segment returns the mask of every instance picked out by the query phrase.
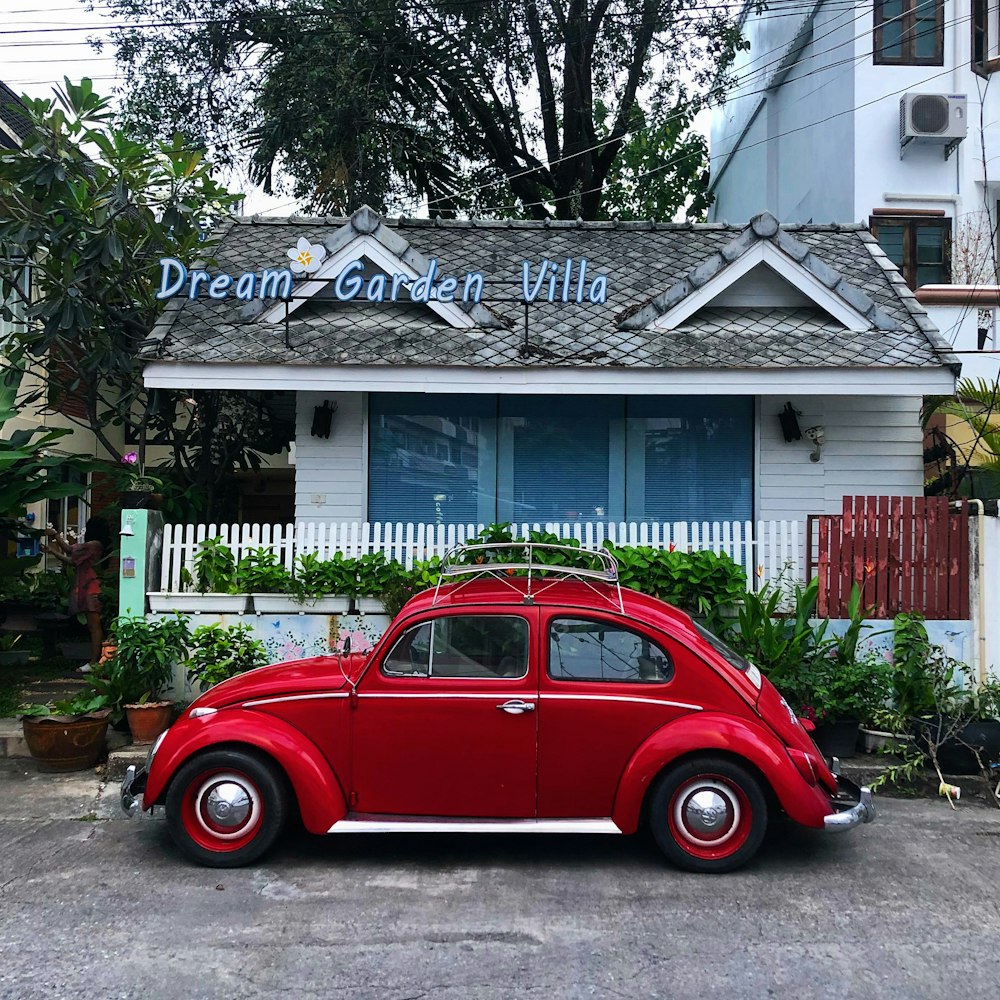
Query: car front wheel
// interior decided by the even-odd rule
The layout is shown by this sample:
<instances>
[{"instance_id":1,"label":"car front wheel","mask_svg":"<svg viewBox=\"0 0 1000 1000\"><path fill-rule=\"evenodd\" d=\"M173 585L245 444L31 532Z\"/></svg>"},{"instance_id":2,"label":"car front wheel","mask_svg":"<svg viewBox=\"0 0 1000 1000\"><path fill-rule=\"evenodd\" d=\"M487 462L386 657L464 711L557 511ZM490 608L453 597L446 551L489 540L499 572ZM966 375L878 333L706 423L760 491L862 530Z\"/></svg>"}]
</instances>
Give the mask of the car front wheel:
<instances>
[{"instance_id":1,"label":"car front wheel","mask_svg":"<svg viewBox=\"0 0 1000 1000\"><path fill-rule=\"evenodd\" d=\"M681 868L702 873L720 873L734 870L748 862L760 848L767 826L767 803L758 779L748 769L726 758L703 757L685 761L665 773L659 780L652 793L649 805L649 821L654 839L668 859Z\"/></svg>"},{"instance_id":2,"label":"car front wheel","mask_svg":"<svg viewBox=\"0 0 1000 1000\"><path fill-rule=\"evenodd\" d=\"M262 757L237 750L214 750L200 754L183 765L171 783L166 800L166 812L169 831L177 846L196 861L207 866L225 868L242 866L253 862L271 847L281 832L287 816L288 800L284 778L277 767Z\"/></svg>"}]
</instances>

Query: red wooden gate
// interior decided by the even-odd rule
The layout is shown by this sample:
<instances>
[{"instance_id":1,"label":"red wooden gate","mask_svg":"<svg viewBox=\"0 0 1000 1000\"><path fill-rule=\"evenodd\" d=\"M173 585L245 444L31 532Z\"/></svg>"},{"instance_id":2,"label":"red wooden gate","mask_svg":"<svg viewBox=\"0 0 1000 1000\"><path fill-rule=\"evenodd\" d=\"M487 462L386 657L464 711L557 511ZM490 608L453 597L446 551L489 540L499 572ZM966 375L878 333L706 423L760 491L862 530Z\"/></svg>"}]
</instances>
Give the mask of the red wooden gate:
<instances>
[{"instance_id":1,"label":"red wooden gate","mask_svg":"<svg viewBox=\"0 0 1000 1000\"><path fill-rule=\"evenodd\" d=\"M964 500L955 505L942 497L844 497L841 515L809 515L807 522L807 554L809 579L819 577L817 613L823 617L842 618L847 616L847 605L854 582L861 586L862 606L873 608L870 617L886 619L902 612L916 611L931 619L969 619L969 529L968 506Z\"/></svg>"}]
</instances>

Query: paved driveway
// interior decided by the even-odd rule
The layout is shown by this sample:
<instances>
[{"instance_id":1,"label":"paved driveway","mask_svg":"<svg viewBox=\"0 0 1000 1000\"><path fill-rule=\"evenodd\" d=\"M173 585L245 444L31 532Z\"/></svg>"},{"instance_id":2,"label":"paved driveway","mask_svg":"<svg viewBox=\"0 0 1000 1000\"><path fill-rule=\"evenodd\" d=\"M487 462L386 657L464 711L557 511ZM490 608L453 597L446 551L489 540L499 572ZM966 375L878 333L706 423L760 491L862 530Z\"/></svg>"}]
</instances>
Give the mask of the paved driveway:
<instances>
[{"instance_id":1,"label":"paved driveway","mask_svg":"<svg viewBox=\"0 0 1000 1000\"><path fill-rule=\"evenodd\" d=\"M14 773L0 768L0 998L201 998L290 997L305 1000L621 997L696 998L988 998L1000 996L1000 914L996 900L1000 874L1000 811L969 803L953 813L943 801L880 800L879 822L840 838L782 827L772 830L758 861L742 873L714 878L681 873L666 866L647 842L629 838L466 837L290 838L260 867L227 872L193 867L174 851L162 822L63 818L111 813L86 776L59 786L50 778Z\"/></svg>"}]
</instances>

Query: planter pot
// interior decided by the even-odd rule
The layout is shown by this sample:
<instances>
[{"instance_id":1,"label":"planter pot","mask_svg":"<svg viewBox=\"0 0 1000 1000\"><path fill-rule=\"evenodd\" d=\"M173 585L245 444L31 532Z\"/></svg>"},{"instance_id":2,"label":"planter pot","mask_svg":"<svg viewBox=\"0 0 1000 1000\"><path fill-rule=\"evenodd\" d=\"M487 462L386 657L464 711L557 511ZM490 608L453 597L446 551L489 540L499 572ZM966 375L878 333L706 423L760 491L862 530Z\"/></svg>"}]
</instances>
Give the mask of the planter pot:
<instances>
[{"instance_id":1,"label":"planter pot","mask_svg":"<svg viewBox=\"0 0 1000 1000\"><path fill-rule=\"evenodd\" d=\"M94 766L100 758L104 750L110 710L104 710L84 717L70 717L22 718L22 726L25 740L32 756L37 761L40 772L65 772L83 770Z\"/></svg>"},{"instance_id":2,"label":"planter pot","mask_svg":"<svg viewBox=\"0 0 1000 1000\"><path fill-rule=\"evenodd\" d=\"M151 611L158 613L170 613L174 611L189 613L230 613L243 614L247 609L248 595L242 594L158 592L148 594Z\"/></svg>"},{"instance_id":3,"label":"planter pot","mask_svg":"<svg viewBox=\"0 0 1000 1000\"><path fill-rule=\"evenodd\" d=\"M745 605L743 600L733 602L718 606L717 611L720 617L726 619L738 619L740 612Z\"/></svg>"},{"instance_id":4,"label":"planter pot","mask_svg":"<svg viewBox=\"0 0 1000 1000\"><path fill-rule=\"evenodd\" d=\"M937 763L943 773L957 775L979 775L981 771L974 747L987 766L991 763L1000 761L1000 720L977 720L968 723L953 734L942 740L936 748ZM940 734L949 733L954 725L946 718L934 718L917 724L914 735L916 744L927 755L929 751L929 738L936 741Z\"/></svg>"},{"instance_id":5,"label":"planter pot","mask_svg":"<svg viewBox=\"0 0 1000 1000\"><path fill-rule=\"evenodd\" d=\"M867 753L875 753L881 751L896 753L901 752L907 744L913 742L911 735L872 730L861 726L860 733L860 738L863 750Z\"/></svg>"},{"instance_id":6,"label":"planter pot","mask_svg":"<svg viewBox=\"0 0 1000 1000\"><path fill-rule=\"evenodd\" d=\"M357 609L359 613L384 614L385 610L381 599L376 597L367 596L356 598Z\"/></svg>"},{"instance_id":7,"label":"planter pot","mask_svg":"<svg viewBox=\"0 0 1000 1000\"><path fill-rule=\"evenodd\" d=\"M22 665L27 663L31 653L27 650L22 650L10 649L12 650L0 651L0 666L5 666Z\"/></svg>"},{"instance_id":8,"label":"planter pot","mask_svg":"<svg viewBox=\"0 0 1000 1000\"><path fill-rule=\"evenodd\" d=\"M147 491L136 491L123 491L121 495L121 502L123 509L146 509L159 510L163 499L163 494Z\"/></svg>"},{"instance_id":9,"label":"planter pot","mask_svg":"<svg viewBox=\"0 0 1000 1000\"><path fill-rule=\"evenodd\" d=\"M842 720L844 721L818 723L812 737L821 753L826 757L835 756L839 758L849 758L855 756L860 726L859 720Z\"/></svg>"},{"instance_id":10,"label":"planter pot","mask_svg":"<svg viewBox=\"0 0 1000 1000\"><path fill-rule=\"evenodd\" d=\"M156 738L170 726L173 713L173 706L171 702L154 702L143 704L123 705L134 744L148 744L154 742Z\"/></svg>"},{"instance_id":11,"label":"planter pot","mask_svg":"<svg viewBox=\"0 0 1000 1000\"><path fill-rule=\"evenodd\" d=\"M252 593L254 611L258 614L294 614L303 613L326 614L346 614L349 608L350 600L347 596L333 595L299 602L289 595Z\"/></svg>"}]
</instances>

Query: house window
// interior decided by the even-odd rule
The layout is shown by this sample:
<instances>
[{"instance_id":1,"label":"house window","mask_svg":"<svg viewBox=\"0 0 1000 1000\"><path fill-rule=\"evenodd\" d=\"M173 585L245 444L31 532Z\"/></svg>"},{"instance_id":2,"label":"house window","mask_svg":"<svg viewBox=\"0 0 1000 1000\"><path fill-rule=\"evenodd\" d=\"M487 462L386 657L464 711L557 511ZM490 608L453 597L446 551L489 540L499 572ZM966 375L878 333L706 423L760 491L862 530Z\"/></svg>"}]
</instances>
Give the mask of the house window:
<instances>
[{"instance_id":1,"label":"house window","mask_svg":"<svg viewBox=\"0 0 1000 1000\"><path fill-rule=\"evenodd\" d=\"M944 20L943 16L944 0L876 0L874 7L874 60L875 64L898 65L943 65Z\"/></svg>"},{"instance_id":2,"label":"house window","mask_svg":"<svg viewBox=\"0 0 1000 1000\"><path fill-rule=\"evenodd\" d=\"M752 518L753 400L749 397L686 396L674 397L618 396L469 396L373 393L370 397L369 521L442 524L511 521L518 523L635 521L744 520Z\"/></svg>"},{"instance_id":3,"label":"house window","mask_svg":"<svg viewBox=\"0 0 1000 1000\"><path fill-rule=\"evenodd\" d=\"M82 542L89 513L85 495L85 489L81 489L81 495L50 499L45 502L45 521L40 527L51 525L66 538L68 543ZM77 470L59 466L48 474L59 483L86 486L87 476ZM45 556L45 568L60 571L63 565L52 556Z\"/></svg>"},{"instance_id":4,"label":"house window","mask_svg":"<svg viewBox=\"0 0 1000 1000\"><path fill-rule=\"evenodd\" d=\"M1000 51L998 51L998 15L1000 8L996 3L991 4L986 0L972 0L971 16L972 44L972 68L981 75L988 75L1000 67Z\"/></svg>"},{"instance_id":5,"label":"house window","mask_svg":"<svg viewBox=\"0 0 1000 1000\"><path fill-rule=\"evenodd\" d=\"M950 262L951 220L945 217L907 216L879 216L871 217L870 228L885 253L900 269L908 285L913 289L929 284L946 284L950 282Z\"/></svg>"}]
</instances>

